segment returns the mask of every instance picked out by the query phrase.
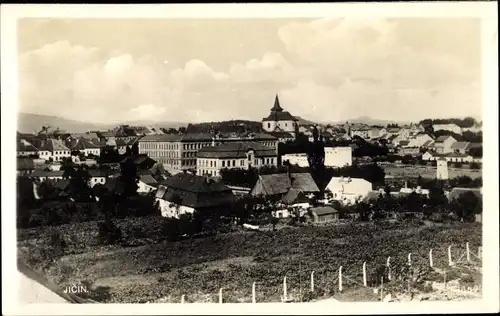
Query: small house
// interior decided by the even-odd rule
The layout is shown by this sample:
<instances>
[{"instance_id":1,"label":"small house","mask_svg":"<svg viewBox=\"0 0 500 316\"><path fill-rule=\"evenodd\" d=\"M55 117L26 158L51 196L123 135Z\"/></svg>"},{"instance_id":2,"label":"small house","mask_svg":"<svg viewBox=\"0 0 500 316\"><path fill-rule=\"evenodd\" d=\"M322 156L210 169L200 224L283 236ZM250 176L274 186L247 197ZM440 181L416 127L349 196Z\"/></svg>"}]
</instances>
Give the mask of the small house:
<instances>
[{"instance_id":1,"label":"small house","mask_svg":"<svg viewBox=\"0 0 500 316\"><path fill-rule=\"evenodd\" d=\"M312 216L315 223L327 222L334 221L339 219L339 212L334 208L330 206L321 206L319 207L311 208L310 211Z\"/></svg>"}]
</instances>

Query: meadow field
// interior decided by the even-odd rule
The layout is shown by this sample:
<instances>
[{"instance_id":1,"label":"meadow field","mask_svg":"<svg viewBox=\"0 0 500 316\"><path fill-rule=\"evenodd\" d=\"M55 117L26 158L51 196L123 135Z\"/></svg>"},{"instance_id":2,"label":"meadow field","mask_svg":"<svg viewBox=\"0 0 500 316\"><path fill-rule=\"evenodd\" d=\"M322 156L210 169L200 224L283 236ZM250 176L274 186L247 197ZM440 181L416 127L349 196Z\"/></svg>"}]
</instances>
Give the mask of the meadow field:
<instances>
[{"instance_id":1,"label":"meadow field","mask_svg":"<svg viewBox=\"0 0 500 316\"><path fill-rule=\"evenodd\" d=\"M387 176L392 176L396 178L401 178L406 177L415 178L419 176L419 175L423 178L436 178L436 167L430 166L415 165L393 164L384 164L381 165L385 172ZM480 177L482 177L482 170L477 170L466 168L454 168L448 167L449 179L461 176L467 176L473 179Z\"/></svg>"},{"instance_id":2,"label":"meadow field","mask_svg":"<svg viewBox=\"0 0 500 316\"><path fill-rule=\"evenodd\" d=\"M251 302L251 286L255 281L257 302L279 302L281 298L283 277L287 277L289 297L297 301L307 300L310 283L310 272L315 272L315 297L335 297L346 300L356 300L348 295L360 290L363 262L367 262L367 272L370 284L375 284L379 280L374 280L375 270L384 266L389 255L395 263L406 262L408 253L412 253L413 266L426 270L429 264L428 253L433 248L434 268L446 268L448 263L447 248L452 245L454 259L464 255L466 240L475 254L481 243L481 225L477 223L459 223L441 224L415 221L401 222L359 223L341 223L318 226L292 227L283 225L276 231L236 231L203 238L195 238L172 242L166 240L161 232L162 219L155 216L131 220L121 220L117 223L123 229L126 242L119 245L99 246L97 222L64 225L57 228L67 244L65 251L54 258L44 253L44 249L50 249L50 236L54 228L18 229L18 249L27 264L61 287L77 284L86 284L91 290L87 296L97 301L113 303L166 302L180 302L181 295L185 295L185 302L218 302L218 290L224 287L224 302ZM344 291L338 294L336 279L340 265L345 276ZM366 300L374 299L365 293ZM448 280L454 279L449 272Z\"/></svg>"}]
</instances>

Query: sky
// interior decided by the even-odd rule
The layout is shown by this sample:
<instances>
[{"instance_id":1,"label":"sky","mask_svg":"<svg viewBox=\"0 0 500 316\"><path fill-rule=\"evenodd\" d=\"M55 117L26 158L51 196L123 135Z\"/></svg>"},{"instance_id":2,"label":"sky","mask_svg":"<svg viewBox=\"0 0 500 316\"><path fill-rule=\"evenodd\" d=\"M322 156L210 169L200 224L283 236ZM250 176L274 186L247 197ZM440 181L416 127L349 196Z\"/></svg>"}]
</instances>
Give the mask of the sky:
<instances>
[{"instance_id":1,"label":"sky","mask_svg":"<svg viewBox=\"0 0 500 316\"><path fill-rule=\"evenodd\" d=\"M277 93L283 108L294 115L318 122L334 122L365 116L387 120L416 121L426 118L461 117L468 116L481 117L481 65L480 20L461 18L344 19L244 19L226 20L204 19L145 19L139 20L107 19L25 19L18 21L18 57L20 100L19 111L29 113L52 115L88 122L107 123L141 120L183 122L218 121L232 119L260 120L268 115Z\"/></svg>"}]
</instances>

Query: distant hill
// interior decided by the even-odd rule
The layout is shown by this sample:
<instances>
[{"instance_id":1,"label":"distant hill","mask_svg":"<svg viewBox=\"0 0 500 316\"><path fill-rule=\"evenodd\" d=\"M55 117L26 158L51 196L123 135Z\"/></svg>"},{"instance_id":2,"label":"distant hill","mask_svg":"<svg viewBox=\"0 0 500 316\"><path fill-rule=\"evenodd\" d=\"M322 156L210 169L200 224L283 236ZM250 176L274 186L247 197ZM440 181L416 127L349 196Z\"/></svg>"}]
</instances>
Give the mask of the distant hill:
<instances>
[{"instance_id":1,"label":"distant hill","mask_svg":"<svg viewBox=\"0 0 500 316\"><path fill-rule=\"evenodd\" d=\"M230 120L228 121L210 122L196 123L187 125L187 131L190 133L209 133L214 129L220 132L226 133L229 132L242 132L246 131L251 132L262 132L262 123L257 121L241 120Z\"/></svg>"},{"instance_id":2,"label":"distant hill","mask_svg":"<svg viewBox=\"0 0 500 316\"><path fill-rule=\"evenodd\" d=\"M319 124L314 122L301 118L303 117L297 116L294 117L299 120L298 123L300 125L314 125Z\"/></svg>"},{"instance_id":3,"label":"distant hill","mask_svg":"<svg viewBox=\"0 0 500 316\"><path fill-rule=\"evenodd\" d=\"M411 123L409 122L391 120L377 119L376 119L366 116L362 116L360 117L341 121L333 122L329 122L329 124L334 124L332 125L340 124L344 124L347 122L346 121L353 124L359 124L376 125L380 125L384 126L388 124L397 124L402 125Z\"/></svg>"},{"instance_id":4,"label":"distant hill","mask_svg":"<svg viewBox=\"0 0 500 316\"><path fill-rule=\"evenodd\" d=\"M32 133L40 130L42 126L50 126L54 128L58 128L63 131L70 133L77 133L91 131L95 130L104 131L111 129L121 124L125 124L133 126L146 125L155 125L159 127L172 128L170 127L176 128L187 125L187 123L173 122L163 122L141 121L134 121L119 123L105 124L82 122L54 116L25 113L18 113L18 131L24 133Z\"/></svg>"},{"instance_id":5,"label":"distant hill","mask_svg":"<svg viewBox=\"0 0 500 316\"><path fill-rule=\"evenodd\" d=\"M18 131L24 133L32 133L40 130L42 126L50 126L54 128L59 128L59 129L69 133L73 132L77 133L80 132L84 132L94 130L106 130L113 127L112 125L98 124L81 122L77 121L54 116L43 115L26 113L18 113Z\"/></svg>"}]
</instances>

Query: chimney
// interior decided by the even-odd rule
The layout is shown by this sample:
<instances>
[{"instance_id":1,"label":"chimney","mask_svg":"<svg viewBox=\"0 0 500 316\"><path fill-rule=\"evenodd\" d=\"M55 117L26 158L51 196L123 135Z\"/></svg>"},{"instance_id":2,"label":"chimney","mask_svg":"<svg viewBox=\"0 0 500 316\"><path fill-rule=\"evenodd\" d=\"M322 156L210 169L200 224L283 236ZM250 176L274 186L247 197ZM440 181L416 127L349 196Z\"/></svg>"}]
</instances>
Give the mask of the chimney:
<instances>
[{"instance_id":1,"label":"chimney","mask_svg":"<svg viewBox=\"0 0 500 316\"><path fill-rule=\"evenodd\" d=\"M407 187L407 181L405 181L405 190Z\"/></svg>"}]
</instances>

